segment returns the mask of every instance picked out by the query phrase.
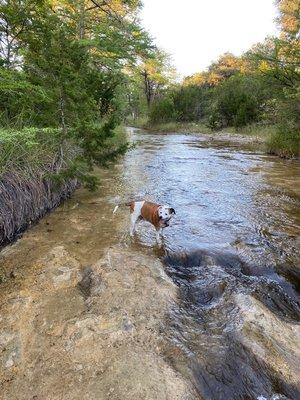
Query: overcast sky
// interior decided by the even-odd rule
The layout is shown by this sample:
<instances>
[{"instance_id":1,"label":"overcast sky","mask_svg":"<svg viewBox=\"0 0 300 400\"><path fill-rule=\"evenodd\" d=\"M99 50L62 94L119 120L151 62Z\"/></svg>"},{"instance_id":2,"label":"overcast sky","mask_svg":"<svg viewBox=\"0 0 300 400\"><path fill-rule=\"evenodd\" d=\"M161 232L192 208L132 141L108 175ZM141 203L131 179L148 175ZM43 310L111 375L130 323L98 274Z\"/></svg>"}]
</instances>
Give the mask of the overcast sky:
<instances>
[{"instance_id":1,"label":"overcast sky","mask_svg":"<svg viewBox=\"0 0 300 400\"><path fill-rule=\"evenodd\" d=\"M276 16L276 9L274 5L274 0L143 0L144 6L141 16L143 25L150 33L157 45L167 51L172 56L174 65L182 76L188 75L204 69L220 55L227 51L239 55L250 48L252 44L262 41L268 35L276 34L276 24L274 20Z\"/></svg>"}]
</instances>

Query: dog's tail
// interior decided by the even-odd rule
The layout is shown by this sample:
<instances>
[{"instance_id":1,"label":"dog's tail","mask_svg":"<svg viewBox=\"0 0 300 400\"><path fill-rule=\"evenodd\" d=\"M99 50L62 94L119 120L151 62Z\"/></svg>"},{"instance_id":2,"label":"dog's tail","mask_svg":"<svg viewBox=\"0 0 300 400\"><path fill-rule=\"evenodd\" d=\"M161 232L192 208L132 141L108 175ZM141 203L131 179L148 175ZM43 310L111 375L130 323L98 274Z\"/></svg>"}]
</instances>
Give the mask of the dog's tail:
<instances>
[{"instance_id":1,"label":"dog's tail","mask_svg":"<svg viewBox=\"0 0 300 400\"><path fill-rule=\"evenodd\" d=\"M132 202L126 202L128 203L123 203L116 205L113 211L113 215L116 213L119 208L119 207L124 206L130 207L132 204Z\"/></svg>"},{"instance_id":2,"label":"dog's tail","mask_svg":"<svg viewBox=\"0 0 300 400\"><path fill-rule=\"evenodd\" d=\"M116 206L113 211L113 214L115 214L120 206L121 205L116 205Z\"/></svg>"}]
</instances>

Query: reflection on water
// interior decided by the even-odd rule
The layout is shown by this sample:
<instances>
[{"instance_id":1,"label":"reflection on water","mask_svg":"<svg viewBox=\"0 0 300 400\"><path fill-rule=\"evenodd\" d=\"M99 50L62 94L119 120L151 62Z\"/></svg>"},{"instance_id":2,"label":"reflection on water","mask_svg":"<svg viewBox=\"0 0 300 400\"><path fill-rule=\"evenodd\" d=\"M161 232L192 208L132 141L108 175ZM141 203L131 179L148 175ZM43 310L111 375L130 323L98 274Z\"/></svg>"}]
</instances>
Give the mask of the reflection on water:
<instances>
[{"instance_id":1,"label":"reflection on water","mask_svg":"<svg viewBox=\"0 0 300 400\"><path fill-rule=\"evenodd\" d=\"M274 321L289 332L295 332L300 315L298 291L300 280L299 268L300 252L299 240L300 222L300 165L295 161L286 161L227 146L207 143L204 139L183 135L150 134L132 130L129 134L138 145L110 170L98 172L103 182L100 191L94 195L80 189L72 199L29 231L25 239L3 253L3 267L9 269L11 263L18 261L18 268L22 270L41 254L53 245L62 244L86 266L98 260L107 246L117 243L153 254L164 260L167 272L179 287L180 305L174 307L168 318L168 340L173 351L166 355L176 368L190 377L202 398L216 400L255 399L262 395L269 400L274 393L281 393L291 399L300 398L299 392L294 382L285 382L270 366L279 356L281 365L297 365L297 354L288 354L284 351L283 334L278 343L268 344L268 332L264 331L267 321L271 329L275 329ZM112 218L112 209L116 203L141 198L160 203L167 203L176 209L176 217L165 231L163 248L159 249L155 244L155 231L146 223L139 223L137 236L132 243L124 226L124 219L128 221L128 210L120 210L116 217ZM268 368L264 362L268 358Z\"/></svg>"}]
</instances>

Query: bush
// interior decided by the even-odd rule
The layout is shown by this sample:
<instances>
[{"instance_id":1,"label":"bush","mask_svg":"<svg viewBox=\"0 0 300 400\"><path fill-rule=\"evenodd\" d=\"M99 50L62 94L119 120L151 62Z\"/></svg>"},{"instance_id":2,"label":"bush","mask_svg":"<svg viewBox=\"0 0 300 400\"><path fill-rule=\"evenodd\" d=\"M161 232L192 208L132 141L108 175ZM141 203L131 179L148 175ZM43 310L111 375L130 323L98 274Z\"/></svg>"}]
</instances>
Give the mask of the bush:
<instances>
[{"instance_id":1,"label":"bush","mask_svg":"<svg viewBox=\"0 0 300 400\"><path fill-rule=\"evenodd\" d=\"M278 111L277 111L279 122L278 130L273 134L267 144L268 146L268 151L273 154L276 154L282 157L293 157L300 158L300 85L295 84L292 88L284 88L282 97L278 103Z\"/></svg>"},{"instance_id":2,"label":"bush","mask_svg":"<svg viewBox=\"0 0 300 400\"><path fill-rule=\"evenodd\" d=\"M77 179L91 189L95 189L97 183L97 179L91 175L94 163L99 165L106 166L120 154L125 152L128 148L125 131L121 126L112 130L108 122L105 124L97 124L89 127L96 139L92 143L89 141L78 145L76 141L76 132L62 141L61 134L61 129L55 128L25 128L20 130L6 129L0 129L0 178L8 171L22 175L28 175L37 172L39 176L50 177L59 184L59 181ZM84 153L88 150L88 154Z\"/></svg>"},{"instance_id":3,"label":"bush","mask_svg":"<svg viewBox=\"0 0 300 400\"><path fill-rule=\"evenodd\" d=\"M51 166L54 162L59 149L59 140L60 130L52 128L38 129L40 128L25 128L20 130L6 129L0 129L0 175L8 171L12 171L12 170L21 172L28 168L32 170L48 165Z\"/></svg>"},{"instance_id":4,"label":"bush","mask_svg":"<svg viewBox=\"0 0 300 400\"><path fill-rule=\"evenodd\" d=\"M216 108L212 110L212 111L208 118L208 121L207 126L214 131L217 131L222 129L226 124L226 122L223 117L221 113Z\"/></svg>"},{"instance_id":5,"label":"bush","mask_svg":"<svg viewBox=\"0 0 300 400\"><path fill-rule=\"evenodd\" d=\"M199 121L206 115L211 91L207 88L199 86L182 86L179 90L175 90L172 94L175 109L177 117L177 121L184 122Z\"/></svg>"},{"instance_id":6,"label":"bush","mask_svg":"<svg viewBox=\"0 0 300 400\"><path fill-rule=\"evenodd\" d=\"M42 103L45 108L50 105L48 103L49 100L44 89L29 82L28 78L24 72L13 70L8 70L0 67L0 126L9 126L17 129L27 125L28 126L35 122L35 118Z\"/></svg>"},{"instance_id":7,"label":"bush","mask_svg":"<svg viewBox=\"0 0 300 400\"><path fill-rule=\"evenodd\" d=\"M296 158L300 158L300 130L295 128L288 129L283 127L281 127L277 132L273 134L267 143L267 149L270 154L275 154L285 158L289 158L291 157Z\"/></svg>"},{"instance_id":8,"label":"bush","mask_svg":"<svg viewBox=\"0 0 300 400\"><path fill-rule=\"evenodd\" d=\"M214 101L211 106L211 111L209 119L210 128L222 128L227 126L242 127L258 120L262 109L266 94L263 79L257 76L239 74L231 77L216 88L213 95Z\"/></svg>"},{"instance_id":9,"label":"bush","mask_svg":"<svg viewBox=\"0 0 300 400\"><path fill-rule=\"evenodd\" d=\"M158 99L157 99L152 103L149 114L149 119L150 123L155 124L170 122L171 121L176 120L176 115L173 98L169 97L163 97Z\"/></svg>"}]
</instances>

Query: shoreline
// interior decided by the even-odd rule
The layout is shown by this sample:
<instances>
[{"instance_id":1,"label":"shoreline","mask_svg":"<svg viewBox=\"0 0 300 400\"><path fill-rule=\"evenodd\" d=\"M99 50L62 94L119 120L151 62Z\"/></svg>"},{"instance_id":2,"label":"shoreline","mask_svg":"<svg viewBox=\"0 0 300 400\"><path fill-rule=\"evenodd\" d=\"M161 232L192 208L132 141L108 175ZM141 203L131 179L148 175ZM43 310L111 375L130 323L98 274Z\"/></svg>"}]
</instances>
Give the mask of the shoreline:
<instances>
[{"instance_id":1,"label":"shoreline","mask_svg":"<svg viewBox=\"0 0 300 400\"><path fill-rule=\"evenodd\" d=\"M254 150L258 150L263 151L267 154L266 148L266 143L270 136L263 136L262 132L258 132L256 135L252 130L251 133L239 132L235 132L230 128L223 130L215 132L211 130L205 126L201 124L187 124L164 124L155 126L141 125L131 125L131 127L153 133L174 134L178 134L191 135L204 138L210 141L231 143L235 145L241 144L242 145L250 145L254 147Z\"/></svg>"},{"instance_id":2,"label":"shoreline","mask_svg":"<svg viewBox=\"0 0 300 400\"><path fill-rule=\"evenodd\" d=\"M130 126L137 129L141 129L152 133L175 134L180 134L191 135L205 138L211 142L217 142L235 145L249 146L252 151L257 151L262 152L267 155L274 156L284 159L291 160L300 160L300 156L293 155L278 143L273 144L278 140L273 138L278 134L276 125L270 125L266 126L260 125L250 125L238 130L233 127L229 127L218 131L213 131L204 124L202 123L181 123L173 122L150 126L144 121L135 123L131 122Z\"/></svg>"}]
</instances>

